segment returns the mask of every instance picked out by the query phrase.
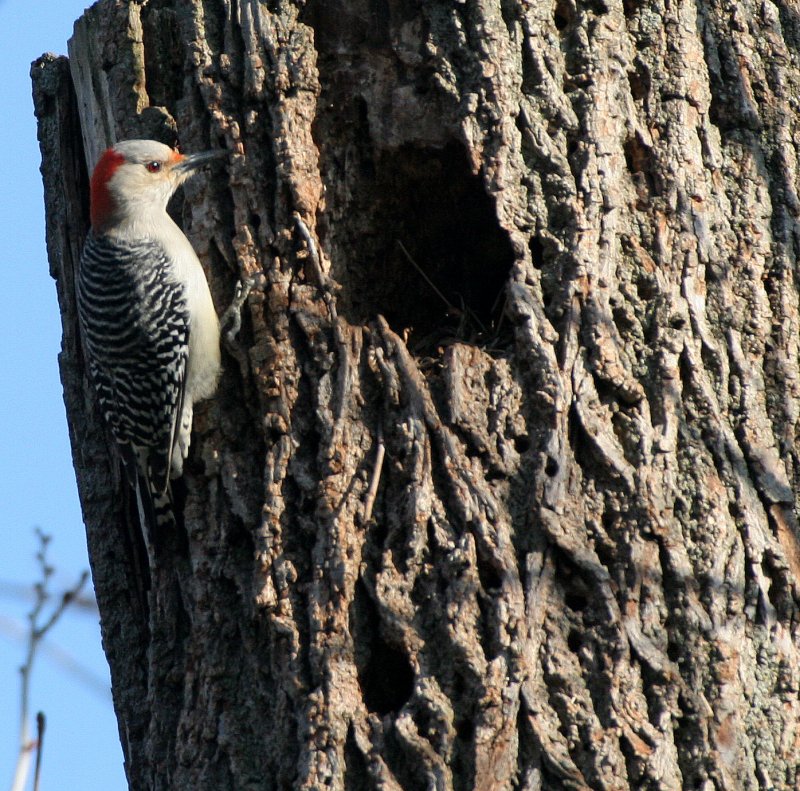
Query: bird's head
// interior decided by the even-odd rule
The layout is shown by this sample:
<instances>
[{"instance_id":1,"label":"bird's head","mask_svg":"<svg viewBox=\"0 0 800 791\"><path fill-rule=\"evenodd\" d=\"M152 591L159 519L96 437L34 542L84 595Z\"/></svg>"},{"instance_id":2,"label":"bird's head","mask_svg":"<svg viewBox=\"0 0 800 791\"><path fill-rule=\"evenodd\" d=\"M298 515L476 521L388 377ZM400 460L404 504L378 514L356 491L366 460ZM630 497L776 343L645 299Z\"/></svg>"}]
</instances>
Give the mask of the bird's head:
<instances>
[{"instance_id":1,"label":"bird's head","mask_svg":"<svg viewBox=\"0 0 800 791\"><path fill-rule=\"evenodd\" d=\"M223 151L206 152L190 155L184 155L159 142L151 140L129 140L116 143L102 154L94 170L91 180L91 217L92 227L95 232L102 232L117 223L123 223L165 212L168 201L177 188L201 166L211 160L228 155Z\"/></svg>"}]
</instances>

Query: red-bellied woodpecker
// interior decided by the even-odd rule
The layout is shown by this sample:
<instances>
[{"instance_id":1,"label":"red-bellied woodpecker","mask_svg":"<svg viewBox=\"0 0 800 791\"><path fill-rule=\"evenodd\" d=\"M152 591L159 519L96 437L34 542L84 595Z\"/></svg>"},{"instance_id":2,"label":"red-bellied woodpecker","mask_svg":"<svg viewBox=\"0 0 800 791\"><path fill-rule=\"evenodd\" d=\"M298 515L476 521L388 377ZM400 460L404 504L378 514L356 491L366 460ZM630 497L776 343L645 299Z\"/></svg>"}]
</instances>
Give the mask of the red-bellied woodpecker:
<instances>
[{"instance_id":1,"label":"red-bellied woodpecker","mask_svg":"<svg viewBox=\"0 0 800 791\"><path fill-rule=\"evenodd\" d=\"M108 148L99 159L91 179L91 230L84 246L77 283L77 305L89 370L103 412L120 449L127 475L135 490L141 518L151 529L172 519L169 480L181 475L189 446L194 404L214 394L220 370L219 323L204 272L190 242L165 211L170 196L199 166L226 152L209 152L185 156L154 140L127 140Z\"/></svg>"}]
</instances>

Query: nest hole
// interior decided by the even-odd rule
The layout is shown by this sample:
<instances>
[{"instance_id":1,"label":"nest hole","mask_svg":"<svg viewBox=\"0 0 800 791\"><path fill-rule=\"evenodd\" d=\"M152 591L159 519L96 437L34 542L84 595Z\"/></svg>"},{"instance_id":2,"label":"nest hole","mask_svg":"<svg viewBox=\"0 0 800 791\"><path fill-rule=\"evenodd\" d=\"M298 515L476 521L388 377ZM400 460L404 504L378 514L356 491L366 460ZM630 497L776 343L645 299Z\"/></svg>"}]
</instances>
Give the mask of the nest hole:
<instances>
[{"instance_id":1,"label":"nest hole","mask_svg":"<svg viewBox=\"0 0 800 791\"><path fill-rule=\"evenodd\" d=\"M451 144L439 149L406 146L380 155L374 163L373 195L380 196L380 203L371 207L377 216L373 227L380 230L381 240L366 240L367 259L352 267L340 280L346 285L339 305L350 322L361 323L382 314L394 330L407 333L410 347L418 352L451 339L478 343L491 337L502 312L507 278L515 257L507 233L498 224L494 200L487 194L481 175L473 174L461 145Z\"/></svg>"}]
</instances>

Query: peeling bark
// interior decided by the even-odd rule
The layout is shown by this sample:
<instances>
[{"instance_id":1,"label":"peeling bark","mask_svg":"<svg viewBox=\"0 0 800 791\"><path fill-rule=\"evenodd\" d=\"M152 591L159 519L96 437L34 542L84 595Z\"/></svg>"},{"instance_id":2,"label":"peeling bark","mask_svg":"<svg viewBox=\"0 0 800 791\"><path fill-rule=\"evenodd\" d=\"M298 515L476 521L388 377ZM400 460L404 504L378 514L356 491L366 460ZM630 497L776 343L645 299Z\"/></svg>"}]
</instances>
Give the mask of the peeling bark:
<instances>
[{"instance_id":1,"label":"peeling bark","mask_svg":"<svg viewBox=\"0 0 800 791\"><path fill-rule=\"evenodd\" d=\"M45 183L48 249L65 325L61 366L74 458L129 784L132 789L682 789L796 788L800 780L800 679L797 433L800 416L797 165L800 21L786 3L472 0L460 2L101 0L77 22L68 60L45 55L32 69ZM228 172L193 181L173 208L203 260L220 313L242 277L258 276L239 337L227 346L219 396L196 413L194 442L180 491L181 529L158 540L150 579L137 559L137 521L84 372L74 304L74 275L87 222L87 170L111 141L146 135L195 151L217 146L233 153Z\"/></svg>"}]
</instances>

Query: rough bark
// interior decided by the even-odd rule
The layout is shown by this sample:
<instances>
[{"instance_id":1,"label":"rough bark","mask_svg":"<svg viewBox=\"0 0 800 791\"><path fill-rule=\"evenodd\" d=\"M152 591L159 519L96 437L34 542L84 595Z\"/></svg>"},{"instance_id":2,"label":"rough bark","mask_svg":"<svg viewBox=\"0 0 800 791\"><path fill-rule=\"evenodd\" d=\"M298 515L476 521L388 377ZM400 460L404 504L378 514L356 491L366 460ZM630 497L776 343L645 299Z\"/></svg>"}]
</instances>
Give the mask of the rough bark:
<instances>
[{"instance_id":1,"label":"rough bark","mask_svg":"<svg viewBox=\"0 0 800 791\"><path fill-rule=\"evenodd\" d=\"M168 0L133 3L102 1L77 22L69 60L43 57L32 67L48 216L48 248L65 324L61 367L79 487L128 777L131 789L720 789L795 788L800 782L800 639L798 635L798 334L798 120L800 20L794 6L781 2L598 0L428 2ZM227 346L220 394L200 412L181 494L182 528L159 541L151 577L136 562L136 521L86 379L75 318L73 282L86 222L86 168L108 142L147 135L194 150L220 146L234 152L227 172L193 182L176 208L206 267L217 306L224 310L240 277L258 275L239 337Z\"/></svg>"}]
</instances>

